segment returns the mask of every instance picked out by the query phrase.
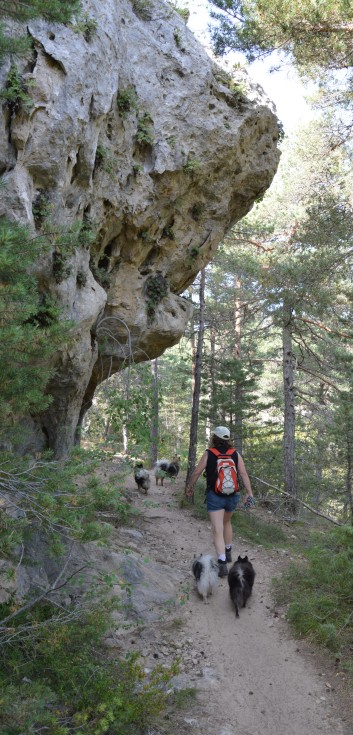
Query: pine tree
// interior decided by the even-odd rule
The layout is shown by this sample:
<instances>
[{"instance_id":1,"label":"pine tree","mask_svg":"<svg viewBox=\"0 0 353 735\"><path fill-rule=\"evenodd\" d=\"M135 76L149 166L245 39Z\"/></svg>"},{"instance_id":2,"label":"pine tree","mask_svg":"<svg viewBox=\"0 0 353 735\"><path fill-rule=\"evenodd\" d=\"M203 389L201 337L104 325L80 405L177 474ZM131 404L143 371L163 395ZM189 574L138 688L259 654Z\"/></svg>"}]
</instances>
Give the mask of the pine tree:
<instances>
[{"instance_id":1,"label":"pine tree","mask_svg":"<svg viewBox=\"0 0 353 735\"><path fill-rule=\"evenodd\" d=\"M298 457L295 462L295 448L299 433L303 437L304 418L319 407L322 412L322 385L338 391L343 379L333 361L334 347L350 336L351 330L348 319L351 288L349 282L352 264L352 236L353 214L349 200L350 174L341 152L330 153L321 128L311 127L294 146L288 146L283 156L279 177L264 200L247 219L233 230L235 240L243 238L257 254L257 258L263 265L263 269L258 269L257 277L263 296L265 312L273 330L280 329L283 341L284 364L283 397L284 436L283 441L285 490L296 498L296 467L302 467ZM299 484L308 486L307 475L302 470ZM301 425L296 433L296 423L301 416Z\"/></svg>"},{"instance_id":2,"label":"pine tree","mask_svg":"<svg viewBox=\"0 0 353 735\"><path fill-rule=\"evenodd\" d=\"M45 394L45 388L53 368L51 360L64 336L65 324L61 324L59 311L51 298L40 292L33 270L33 266L39 256L50 248L44 237L33 237L24 227L0 219L0 320L2 337L0 343L0 359L2 375L0 406L0 418L1 434L9 444L19 416L44 410L50 401L50 396Z\"/></svg>"},{"instance_id":3,"label":"pine tree","mask_svg":"<svg viewBox=\"0 0 353 735\"><path fill-rule=\"evenodd\" d=\"M216 9L211 13L218 22L213 31L213 43L216 54L224 55L228 50L244 52L249 61L262 58L276 50L276 65L286 57L295 63L301 75L317 80L320 90L316 102L326 109L328 105L332 108L340 106L344 111L352 106L353 74L353 4L347 0L321 0L317 3L309 0L235 0L210 0L211 5ZM340 123L341 129L340 133L345 138L352 135L353 129L350 119L345 116Z\"/></svg>"},{"instance_id":4,"label":"pine tree","mask_svg":"<svg viewBox=\"0 0 353 735\"><path fill-rule=\"evenodd\" d=\"M12 26L10 31L7 21L11 20L24 23L32 19L40 17L48 21L60 23L67 23L72 18L73 14L79 11L81 4L81 0L29 0L25 1L15 0L10 1L6 0L0 0L0 62L4 55L8 53L21 55L25 53L30 47L26 32L21 30L18 26Z\"/></svg>"},{"instance_id":5,"label":"pine tree","mask_svg":"<svg viewBox=\"0 0 353 735\"><path fill-rule=\"evenodd\" d=\"M190 478L195 468L196 463L197 445L200 397L201 387L202 366L203 354L204 330L205 298L205 269L202 269L200 276L199 299L199 310L198 331L197 344L194 367L194 381L192 401L192 408L190 426L190 437L188 459L186 480L184 485L188 486Z\"/></svg>"}]
</instances>

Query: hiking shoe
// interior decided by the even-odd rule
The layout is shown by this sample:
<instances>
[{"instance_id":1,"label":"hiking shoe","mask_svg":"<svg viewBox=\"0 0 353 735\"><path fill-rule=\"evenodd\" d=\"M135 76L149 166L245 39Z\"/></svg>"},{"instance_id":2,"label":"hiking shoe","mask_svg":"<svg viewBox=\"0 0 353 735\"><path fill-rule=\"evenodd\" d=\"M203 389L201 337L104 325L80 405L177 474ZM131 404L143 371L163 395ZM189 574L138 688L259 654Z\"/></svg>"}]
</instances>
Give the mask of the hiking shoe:
<instances>
[{"instance_id":1,"label":"hiking shoe","mask_svg":"<svg viewBox=\"0 0 353 735\"><path fill-rule=\"evenodd\" d=\"M227 562L225 561L218 560L218 565L219 569L218 573L218 577L227 577L228 575L228 573Z\"/></svg>"},{"instance_id":2,"label":"hiking shoe","mask_svg":"<svg viewBox=\"0 0 353 735\"><path fill-rule=\"evenodd\" d=\"M226 547L225 551L226 557L226 561L227 563L231 563L232 561L231 547L230 549L227 549Z\"/></svg>"}]
</instances>

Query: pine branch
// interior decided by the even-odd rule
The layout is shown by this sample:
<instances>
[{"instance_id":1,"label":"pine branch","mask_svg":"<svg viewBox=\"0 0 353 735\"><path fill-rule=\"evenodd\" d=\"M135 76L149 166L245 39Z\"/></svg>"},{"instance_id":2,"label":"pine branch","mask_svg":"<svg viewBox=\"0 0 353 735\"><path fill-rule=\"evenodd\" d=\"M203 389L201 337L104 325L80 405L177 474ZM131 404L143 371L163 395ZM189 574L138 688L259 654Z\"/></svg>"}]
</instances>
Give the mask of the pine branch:
<instances>
[{"instance_id":1,"label":"pine branch","mask_svg":"<svg viewBox=\"0 0 353 735\"><path fill-rule=\"evenodd\" d=\"M327 515L313 508L309 505L296 497L295 500L291 494L279 489L278 487L272 485L253 475L250 475L250 477L267 486L270 487L278 492L282 495L301 504L311 512L327 520L335 525L340 526L340 527L344 525L338 521Z\"/></svg>"},{"instance_id":2,"label":"pine branch","mask_svg":"<svg viewBox=\"0 0 353 735\"><path fill-rule=\"evenodd\" d=\"M307 324L311 324L331 334L341 337L349 339L353 339L353 334L348 334L332 328L328 327L321 322L306 318L302 317L297 317L296 320L301 321Z\"/></svg>"},{"instance_id":3,"label":"pine branch","mask_svg":"<svg viewBox=\"0 0 353 735\"><path fill-rule=\"evenodd\" d=\"M64 565L60 571L54 583L40 595L30 601L25 605L20 608L0 621L0 632L6 629L5 624L19 615L25 612L41 601L52 593L57 591L67 585L69 581L81 571L88 566L84 565L76 570L59 585L58 583L62 577L66 569L71 557L71 550Z\"/></svg>"}]
</instances>

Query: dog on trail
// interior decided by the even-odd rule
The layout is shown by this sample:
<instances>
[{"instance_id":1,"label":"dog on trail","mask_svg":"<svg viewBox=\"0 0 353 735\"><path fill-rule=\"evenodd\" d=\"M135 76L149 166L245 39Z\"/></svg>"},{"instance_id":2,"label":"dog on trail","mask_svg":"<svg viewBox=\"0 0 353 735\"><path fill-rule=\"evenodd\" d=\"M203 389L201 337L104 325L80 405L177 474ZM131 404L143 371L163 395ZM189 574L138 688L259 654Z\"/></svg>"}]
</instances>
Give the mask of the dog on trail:
<instances>
[{"instance_id":1,"label":"dog on trail","mask_svg":"<svg viewBox=\"0 0 353 735\"><path fill-rule=\"evenodd\" d=\"M180 456L175 456L172 461L164 459L156 461L155 470L156 485L158 485L158 480L161 479L161 486L163 486L163 482L165 477L176 478L179 472L180 468Z\"/></svg>"},{"instance_id":2,"label":"dog on trail","mask_svg":"<svg viewBox=\"0 0 353 735\"><path fill-rule=\"evenodd\" d=\"M198 592L202 596L205 603L207 602L207 597L215 591L218 581L218 571L219 571L217 562L209 555L201 554L198 558L193 561L192 567L192 571L194 575Z\"/></svg>"},{"instance_id":3,"label":"dog on trail","mask_svg":"<svg viewBox=\"0 0 353 735\"><path fill-rule=\"evenodd\" d=\"M228 576L228 580L230 596L235 608L236 617L239 617L239 608L245 607L247 601L251 595L255 577L255 571L251 562L249 561L248 556L242 557L238 555L238 558L229 571Z\"/></svg>"},{"instance_id":4,"label":"dog on trail","mask_svg":"<svg viewBox=\"0 0 353 735\"><path fill-rule=\"evenodd\" d=\"M146 496L150 487L150 477L148 472L143 467L143 462L139 462L135 464L134 471L134 478L137 485L139 489L143 490Z\"/></svg>"}]
</instances>

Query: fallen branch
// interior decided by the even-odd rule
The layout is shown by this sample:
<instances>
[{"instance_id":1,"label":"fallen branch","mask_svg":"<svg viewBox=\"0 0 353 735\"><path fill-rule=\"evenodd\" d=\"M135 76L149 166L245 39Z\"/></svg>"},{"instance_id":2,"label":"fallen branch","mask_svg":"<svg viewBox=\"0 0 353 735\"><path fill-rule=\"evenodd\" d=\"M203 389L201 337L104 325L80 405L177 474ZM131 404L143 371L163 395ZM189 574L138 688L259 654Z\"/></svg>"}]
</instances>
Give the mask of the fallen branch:
<instances>
[{"instance_id":1,"label":"fallen branch","mask_svg":"<svg viewBox=\"0 0 353 735\"><path fill-rule=\"evenodd\" d=\"M298 498L294 498L291 494L279 489L278 487L272 485L253 475L251 475L252 478L269 487L270 487L278 492L282 495L290 499L295 502L299 503L313 513L338 526L342 526L342 523L327 515L315 509L303 501Z\"/></svg>"},{"instance_id":2,"label":"fallen branch","mask_svg":"<svg viewBox=\"0 0 353 735\"><path fill-rule=\"evenodd\" d=\"M0 631L2 631L6 623L29 609L52 593L57 591L67 585L70 580L88 565L84 565L75 571L60 584L59 582L63 575L67 567L69 561L71 557L71 551L63 567L60 571L56 579L52 585L41 594L17 610L0 621Z\"/></svg>"}]
</instances>

